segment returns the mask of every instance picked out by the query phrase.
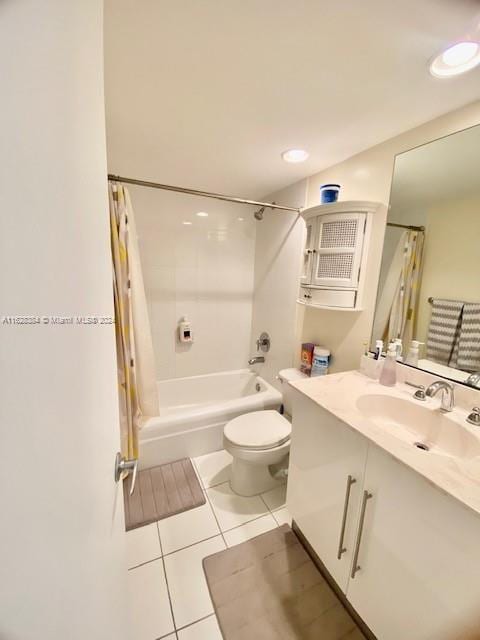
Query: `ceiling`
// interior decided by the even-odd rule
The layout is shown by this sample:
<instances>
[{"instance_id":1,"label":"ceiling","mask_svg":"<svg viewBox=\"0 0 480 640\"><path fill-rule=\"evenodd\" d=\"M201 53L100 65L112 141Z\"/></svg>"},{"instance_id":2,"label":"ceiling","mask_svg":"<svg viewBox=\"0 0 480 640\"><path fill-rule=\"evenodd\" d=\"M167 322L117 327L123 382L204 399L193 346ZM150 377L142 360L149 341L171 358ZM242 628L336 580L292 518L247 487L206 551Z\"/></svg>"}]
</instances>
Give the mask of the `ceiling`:
<instances>
[{"instance_id":1,"label":"ceiling","mask_svg":"<svg viewBox=\"0 0 480 640\"><path fill-rule=\"evenodd\" d=\"M476 0L344 0L336 2L321 0L105 0L105 66L109 171L127 176L257 198L329 166L412 127L480 98L480 68L454 79L438 80L428 74L428 60L448 43L462 37L480 37L480 3ZM294 147L306 148L311 154L306 163L289 166L279 158L282 151Z\"/></svg>"}]
</instances>

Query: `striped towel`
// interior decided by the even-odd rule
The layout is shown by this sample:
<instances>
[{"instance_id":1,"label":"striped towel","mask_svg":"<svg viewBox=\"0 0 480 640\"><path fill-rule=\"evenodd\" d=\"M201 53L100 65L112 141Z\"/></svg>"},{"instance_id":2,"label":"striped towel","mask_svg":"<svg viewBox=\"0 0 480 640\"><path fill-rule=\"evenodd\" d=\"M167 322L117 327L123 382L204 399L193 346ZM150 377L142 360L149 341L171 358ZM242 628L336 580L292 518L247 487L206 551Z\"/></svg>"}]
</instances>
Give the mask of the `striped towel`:
<instances>
[{"instance_id":1,"label":"striped towel","mask_svg":"<svg viewBox=\"0 0 480 640\"><path fill-rule=\"evenodd\" d=\"M469 303L465 303L463 309L458 346L457 368L469 372L480 371L480 304Z\"/></svg>"},{"instance_id":2,"label":"striped towel","mask_svg":"<svg viewBox=\"0 0 480 640\"><path fill-rule=\"evenodd\" d=\"M427 339L426 357L430 360L448 366L456 367L457 356L459 347L459 340L463 309L465 302L439 299L434 299L432 305L432 310Z\"/></svg>"}]
</instances>

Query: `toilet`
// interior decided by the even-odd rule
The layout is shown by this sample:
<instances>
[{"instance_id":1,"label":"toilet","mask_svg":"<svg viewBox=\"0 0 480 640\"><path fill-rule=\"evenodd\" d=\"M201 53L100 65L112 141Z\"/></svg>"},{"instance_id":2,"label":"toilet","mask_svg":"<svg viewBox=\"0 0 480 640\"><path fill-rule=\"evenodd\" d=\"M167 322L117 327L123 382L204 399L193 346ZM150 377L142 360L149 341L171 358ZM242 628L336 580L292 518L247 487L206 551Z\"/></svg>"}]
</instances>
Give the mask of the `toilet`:
<instances>
[{"instance_id":1,"label":"toilet","mask_svg":"<svg viewBox=\"0 0 480 640\"><path fill-rule=\"evenodd\" d=\"M253 496L269 490L280 484L284 480L285 474L280 472L287 469L291 432L291 400L288 382L306 376L297 369L286 369L279 372L278 378L282 385L282 391L285 416L274 410L266 410L256 411L241 415L228 422L224 428L224 447L233 457L230 482L231 487L234 492L243 496Z\"/></svg>"}]
</instances>

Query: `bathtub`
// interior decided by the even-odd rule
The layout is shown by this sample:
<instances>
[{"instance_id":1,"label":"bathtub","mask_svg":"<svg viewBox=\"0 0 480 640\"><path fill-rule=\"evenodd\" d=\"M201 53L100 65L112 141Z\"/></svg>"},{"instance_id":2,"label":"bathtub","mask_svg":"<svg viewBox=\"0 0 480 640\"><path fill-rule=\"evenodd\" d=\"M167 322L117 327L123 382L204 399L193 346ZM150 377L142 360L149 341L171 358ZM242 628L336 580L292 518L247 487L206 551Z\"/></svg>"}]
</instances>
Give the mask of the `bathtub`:
<instances>
[{"instance_id":1,"label":"bathtub","mask_svg":"<svg viewBox=\"0 0 480 640\"><path fill-rule=\"evenodd\" d=\"M140 468L147 468L185 457L194 457L218 450L223 448L223 429L226 422L239 415L253 411L280 408L282 400L282 394L253 372L246 369L175 379L168 379L157 383L159 398L160 416L147 419L140 431Z\"/></svg>"}]
</instances>

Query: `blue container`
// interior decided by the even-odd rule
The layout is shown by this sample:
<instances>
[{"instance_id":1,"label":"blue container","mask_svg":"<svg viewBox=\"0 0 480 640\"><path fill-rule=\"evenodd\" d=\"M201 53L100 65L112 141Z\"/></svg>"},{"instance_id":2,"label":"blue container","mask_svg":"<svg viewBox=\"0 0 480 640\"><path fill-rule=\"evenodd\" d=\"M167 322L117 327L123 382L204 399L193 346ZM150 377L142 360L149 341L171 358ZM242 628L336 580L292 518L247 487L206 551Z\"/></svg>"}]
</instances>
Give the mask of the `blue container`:
<instances>
[{"instance_id":1,"label":"blue container","mask_svg":"<svg viewBox=\"0 0 480 640\"><path fill-rule=\"evenodd\" d=\"M326 204L336 202L338 198L340 188L340 184L325 184L320 186L320 190L321 204Z\"/></svg>"}]
</instances>

